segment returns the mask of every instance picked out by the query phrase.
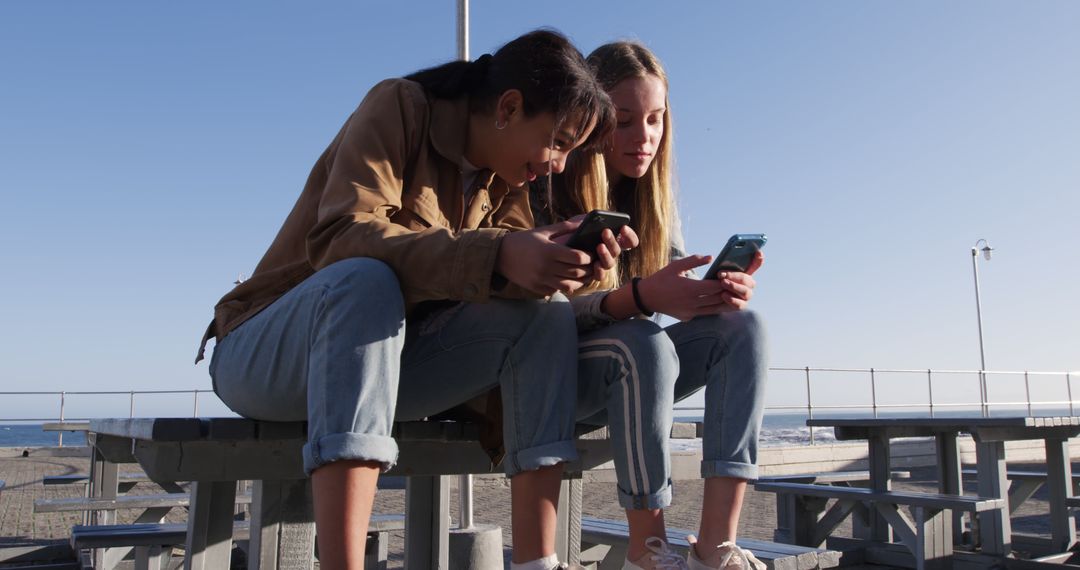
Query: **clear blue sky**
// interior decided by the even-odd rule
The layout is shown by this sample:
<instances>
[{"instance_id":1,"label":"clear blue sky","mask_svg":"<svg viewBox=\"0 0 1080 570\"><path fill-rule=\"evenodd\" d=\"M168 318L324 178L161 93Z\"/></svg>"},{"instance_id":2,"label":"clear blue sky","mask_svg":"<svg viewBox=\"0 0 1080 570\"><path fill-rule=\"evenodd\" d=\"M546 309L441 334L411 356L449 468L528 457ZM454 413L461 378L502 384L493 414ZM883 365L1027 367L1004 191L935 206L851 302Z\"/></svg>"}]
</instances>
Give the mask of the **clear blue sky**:
<instances>
[{"instance_id":1,"label":"clear blue sky","mask_svg":"<svg viewBox=\"0 0 1080 570\"><path fill-rule=\"evenodd\" d=\"M471 46L474 56L541 25L563 30L585 52L612 39L637 38L663 58L670 76L681 205L689 248L696 253L714 253L732 232L766 232L770 239L754 305L770 322L773 366L978 368L979 358L969 247L983 236L999 251L981 267L987 360L992 369L1080 370L1080 223L1080 3L1063 1L747 2L508 2L473 0ZM454 1L430 2L93 2L5 2L0 5L0 320L0 390L207 388L206 364L194 367L191 360L213 305L240 273L250 273L293 204L312 164L371 85L455 56ZM849 400L869 393L860 379L840 380L822 389L821 399ZM884 399L918 399L925 393L901 380L878 390ZM794 400L800 385L784 375L772 382L772 402Z\"/></svg>"}]
</instances>

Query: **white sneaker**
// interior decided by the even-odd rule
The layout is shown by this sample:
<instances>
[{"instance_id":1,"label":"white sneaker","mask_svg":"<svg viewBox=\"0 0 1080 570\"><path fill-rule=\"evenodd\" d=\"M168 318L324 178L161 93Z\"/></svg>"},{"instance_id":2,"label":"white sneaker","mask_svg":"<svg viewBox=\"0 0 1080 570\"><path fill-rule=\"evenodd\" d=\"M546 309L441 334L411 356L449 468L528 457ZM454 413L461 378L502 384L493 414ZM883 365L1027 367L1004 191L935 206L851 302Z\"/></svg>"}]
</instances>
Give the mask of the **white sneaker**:
<instances>
[{"instance_id":1,"label":"white sneaker","mask_svg":"<svg viewBox=\"0 0 1080 570\"><path fill-rule=\"evenodd\" d=\"M755 557L753 553L738 546L733 542L725 542L716 547L716 550L709 554L703 559L698 558L696 537L690 535L686 538L690 544L689 552L686 562L688 570L766 570L766 565Z\"/></svg>"},{"instance_id":2,"label":"white sneaker","mask_svg":"<svg viewBox=\"0 0 1080 570\"><path fill-rule=\"evenodd\" d=\"M687 562L664 541L657 537L651 537L646 540L646 546L651 552L644 555L636 561L624 560L623 570L688 570Z\"/></svg>"}]
</instances>

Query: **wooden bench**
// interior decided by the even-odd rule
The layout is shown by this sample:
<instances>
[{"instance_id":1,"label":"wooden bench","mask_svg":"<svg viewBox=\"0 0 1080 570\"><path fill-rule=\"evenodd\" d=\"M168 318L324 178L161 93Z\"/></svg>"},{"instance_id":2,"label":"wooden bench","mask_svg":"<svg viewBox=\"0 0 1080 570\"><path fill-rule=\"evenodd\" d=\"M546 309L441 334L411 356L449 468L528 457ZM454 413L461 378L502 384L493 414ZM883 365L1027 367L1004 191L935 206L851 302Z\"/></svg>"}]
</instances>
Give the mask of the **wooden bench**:
<instances>
[{"instance_id":1,"label":"wooden bench","mask_svg":"<svg viewBox=\"0 0 1080 570\"><path fill-rule=\"evenodd\" d=\"M72 549L79 553L86 549L114 548L127 546L135 549L135 570L163 570L167 567L172 548L184 545L188 527L184 524L133 524L125 525L73 526L70 541ZM366 549L365 568L383 570L387 568L388 554L388 532L401 531L405 528L404 516L397 514L375 514L370 519ZM239 521L233 524L233 540L248 540L250 536L250 523L245 521Z\"/></svg>"},{"instance_id":2,"label":"wooden bench","mask_svg":"<svg viewBox=\"0 0 1080 570\"><path fill-rule=\"evenodd\" d=\"M191 496L187 493L162 493L160 494L127 495L112 497L76 497L53 499L35 499L33 508L35 513L74 512L83 512L89 514L104 512L111 514L118 510L142 509L131 525L114 525L112 517L101 524L93 525L79 525L83 529L102 529L103 536L109 536L105 529L115 526L128 527L135 527L134 533L140 531L140 525L149 525L160 524L173 508L188 508ZM103 546L93 555L97 563L94 568L110 570L121 560L131 552L129 546L135 545L118 544ZM251 494L238 494L235 501L237 505L251 504ZM118 530L117 540L122 543L125 531Z\"/></svg>"},{"instance_id":3,"label":"wooden bench","mask_svg":"<svg viewBox=\"0 0 1080 570\"><path fill-rule=\"evenodd\" d=\"M80 497L52 499L35 499L34 504L34 513L135 509L169 509L189 506L190 495L186 493L164 493L162 494L128 495L111 498ZM239 494L234 501L238 504L251 504L251 495Z\"/></svg>"},{"instance_id":4,"label":"wooden bench","mask_svg":"<svg viewBox=\"0 0 1080 570\"><path fill-rule=\"evenodd\" d=\"M41 483L46 486L63 486L77 484L87 484L91 481L89 474L72 474L68 475L64 475L44 476ZM143 473L121 473L117 476L121 491L129 490L138 483L151 482L153 481Z\"/></svg>"},{"instance_id":5,"label":"wooden bench","mask_svg":"<svg viewBox=\"0 0 1080 570\"><path fill-rule=\"evenodd\" d=\"M628 524L624 521L616 521L587 517L582 517L582 564L598 563L598 570L605 570L622 568L629 539ZM771 570L811 570L819 568L832 568L840 565L840 552L750 539L740 539L736 542L740 547L752 552ZM668 529L668 544L682 556L686 556L690 546L685 537L692 532L678 529Z\"/></svg>"},{"instance_id":6,"label":"wooden bench","mask_svg":"<svg viewBox=\"0 0 1080 570\"><path fill-rule=\"evenodd\" d=\"M1020 505L1026 501L1045 485L1048 475L1046 471L1012 470L1006 470L1006 476L1011 482L1008 490L1009 512L1014 513ZM1080 472L1072 473L1072 487L1074 495L1080 495ZM962 469L962 475L970 477L977 477L977 469Z\"/></svg>"},{"instance_id":7,"label":"wooden bench","mask_svg":"<svg viewBox=\"0 0 1080 570\"><path fill-rule=\"evenodd\" d=\"M810 537L806 534L812 531L827 504L826 500L800 500L793 494L779 494L776 500L776 517L777 525L774 531L773 540L780 543L791 544L810 544ZM869 470L860 470L778 475L760 477L759 482L812 483L848 487L865 487L869 480ZM911 479L910 471L891 471L891 479Z\"/></svg>"},{"instance_id":8,"label":"wooden bench","mask_svg":"<svg viewBox=\"0 0 1080 570\"><path fill-rule=\"evenodd\" d=\"M186 536L186 524L143 523L123 525L80 525L72 527L70 543L78 559L86 561L83 565L94 565L89 559L89 552L82 552L87 549L113 549L123 547L133 547L135 554L135 570L163 570L167 568L173 545L182 545ZM249 530L249 523L241 521L234 524L233 533L237 539L247 539ZM104 565L100 563L95 568Z\"/></svg>"},{"instance_id":9,"label":"wooden bench","mask_svg":"<svg viewBox=\"0 0 1080 570\"><path fill-rule=\"evenodd\" d=\"M63 432L74 432L81 433L84 441L81 445L87 445L90 443L86 440L86 436L89 425L89 421L61 421L57 422L47 422L43 424L41 428L43 432L58 432L58 446L64 447Z\"/></svg>"},{"instance_id":10,"label":"wooden bench","mask_svg":"<svg viewBox=\"0 0 1080 570\"><path fill-rule=\"evenodd\" d=\"M180 418L91 420L90 433L96 453L114 475L116 463L138 463L154 481L191 481L191 497L187 531L185 562L193 570L207 570L227 567L232 539L232 518L237 481L253 481L251 513L250 566L262 570L311 569L314 534L310 482L303 470L301 449L306 442L306 424L256 421L239 418ZM395 423L393 434L399 446L398 462L388 474L406 476L406 519L405 566L411 569L442 568L447 565L449 544L449 475L502 473L501 465L493 465L478 443L479 425L463 422L419 421ZM567 465L559 499L556 551L562 561L576 562L580 551L580 517L583 487L581 473L612 460L610 440L606 428L579 425L575 442L579 459ZM113 474L100 480L114 483Z\"/></svg>"},{"instance_id":11,"label":"wooden bench","mask_svg":"<svg viewBox=\"0 0 1080 570\"><path fill-rule=\"evenodd\" d=\"M795 474L762 476L757 481L768 482L811 483L844 486L855 484L865 483L869 481L869 470L859 471L841 471ZM892 479L910 479L911 475L909 471L893 470L890 475Z\"/></svg>"},{"instance_id":12,"label":"wooden bench","mask_svg":"<svg viewBox=\"0 0 1080 570\"><path fill-rule=\"evenodd\" d=\"M952 510L978 513L1007 508L1006 499L991 499L969 496L893 491L876 491L868 489L797 483L758 482L754 485L757 490L797 496L799 500L812 499L836 499L836 503L818 520L806 546L820 546L847 517L854 512L868 520L867 513L877 513L886 520L902 543L914 558L914 566L920 570L927 568L951 568L951 558L953 551L952 525L947 513ZM914 522L901 510L901 506L911 507ZM866 511L858 511L855 507L862 507Z\"/></svg>"}]
</instances>

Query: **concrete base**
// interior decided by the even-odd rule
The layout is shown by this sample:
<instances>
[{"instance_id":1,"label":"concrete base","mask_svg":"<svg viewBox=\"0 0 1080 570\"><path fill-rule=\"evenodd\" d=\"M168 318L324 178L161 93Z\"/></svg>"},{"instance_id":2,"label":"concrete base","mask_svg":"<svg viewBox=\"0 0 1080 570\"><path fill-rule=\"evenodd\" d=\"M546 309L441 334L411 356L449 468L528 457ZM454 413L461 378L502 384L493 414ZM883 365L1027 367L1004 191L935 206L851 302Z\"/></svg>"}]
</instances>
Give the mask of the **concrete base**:
<instances>
[{"instance_id":1,"label":"concrete base","mask_svg":"<svg viewBox=\"0 0 1080 570\"><path fill-rule=\"evenodd\" d=\"M467 529L451 529L449 537L449 570L482 570L503 567L503 551L501 527L490 525L476 525Z\"/></svg>"}]
</instances>

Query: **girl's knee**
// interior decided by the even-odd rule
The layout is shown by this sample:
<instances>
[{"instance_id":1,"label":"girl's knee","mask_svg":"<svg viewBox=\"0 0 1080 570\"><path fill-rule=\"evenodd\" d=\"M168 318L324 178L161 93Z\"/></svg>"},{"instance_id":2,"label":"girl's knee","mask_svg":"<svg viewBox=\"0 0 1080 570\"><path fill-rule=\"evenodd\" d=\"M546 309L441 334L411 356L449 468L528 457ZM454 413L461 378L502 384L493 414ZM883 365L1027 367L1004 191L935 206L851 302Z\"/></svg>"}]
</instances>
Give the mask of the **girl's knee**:
<instances>
[{"instance_id":1,"label":"girl's knee","mask_svg":"<svg viewBox=\"0 0 1080 570\"><path fill-rule=\"evenodd\" d=\"M674 384L679 372L679 360L675 345L672 340L659 325L652 321L641 319L632 319L610 325L582 344L585 351L599 349L613 353L628 366L632 367L656 384Z\"/></svg>"},{"instance_id":2,"label":"girl's knee","mask_svg":"<svg viewBox=\"0 0 1080 570\"><path fill-rule=\"evenodd\" d=\"M753 311L743 310L720 314L718 318L718 324L727 337L733 337L756 346L764 347L766 340L766 328L764 320L759 314Z\"/></svg>"},{"instance_id":3,"label":"girl's knee","mask_svg":"<svg viewBox=\"0 0 1080 570\"><path fill-rule=\"evenodd\" d=\"M371 258L350 258L332 264L321 270L326 288L324 301L328 306L340 309L350 313L356 312L366 320L372 319L379 315L383 315L392 320L403 320L405 315L404 300L400 284L392 268L384 262Z\"/></svg>"},{"instance_id":4,"label":"girl's knee","mask_svg":"<svg viewBox=\"0 0 1080 570\"><path fill-rule=\"evenodd\" d=\"M531 327L538 328L548 334L567 339L567 342L572 344L577 335L577 328L573 309L567 298L559 292L546 299L533 300L518 304L517 309L523 311L525 317L529 322Z\"/></svg>"}]
</instances>

